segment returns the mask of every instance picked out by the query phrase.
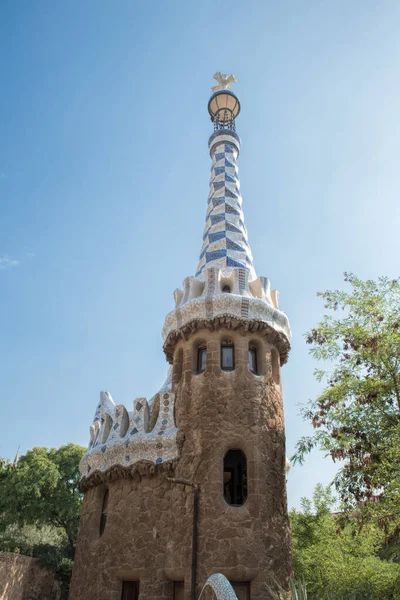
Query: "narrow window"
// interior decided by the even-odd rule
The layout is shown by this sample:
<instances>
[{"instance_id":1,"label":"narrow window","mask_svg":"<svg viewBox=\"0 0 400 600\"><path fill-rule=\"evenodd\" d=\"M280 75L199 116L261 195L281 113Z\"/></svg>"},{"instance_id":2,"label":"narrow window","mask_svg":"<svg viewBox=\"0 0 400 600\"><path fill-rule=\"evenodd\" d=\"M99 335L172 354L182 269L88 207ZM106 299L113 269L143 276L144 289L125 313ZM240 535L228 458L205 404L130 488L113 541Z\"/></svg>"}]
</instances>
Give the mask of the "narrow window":
<instances>
[{"instance_id":1,"label":"narrow window","mask_svg":"<svg viewBox=\"0 0 400 600\"><path fill-rule=\"evenodd\" d=\"M224 497L227 503L234 506L238 506L243 505L247 498L247 462L245 454L240 449L233 449L228 451L224 458L224 471L223 475L224 493Z\"/></svg>"},{"instance_id":2,"label":"narrow window","mask_svg":"<svg viewBox=\"0 0 400 600\"><path fill-rule=\"evenodd\" d=\"M197 373L201 373L205 371L206 367L207 359L207 350L205 345L203 345L198 347L197 354Z\"/></svg>"},{"instance_id":3,"label":"narrow window","mask_svg":"<svg viewBox=\"0 0 400 600\"><path fill-rule=\"evenodd\" d=\"M184 600L184 581L174 581L173 584L173 600Z\"/></svg>"},{"instance_id":4,"label":"narrow window","mask_svg":"<svg viewBox=\"0 0 400 600\"><path fill-rule=\"evenodd\" d=\"M234 346L232 342L228 341L223 341L221 344L221 370L234 370Z\"/></svg>"},{"instance_id":5,"label":"narrow window","mask_svg":"<svg viewBox=\"0 0 400 600\"><path fill-rule=\"evenodd\" d=\"M248 363L249 369L252 373L256 374L258 373L257 356L257 350L255 346L253 345L249 345L248 354Z\"/></svg>"},{"instance_id":6,"label":"narrow window","mask_svg":"<svg viewBox=\"0 0 400 600\"><path fill-rule=\"evenodd\" d=\"M104 494L103 498L101 514L100 521L100 536L102 536L104 532L106 526L107 516L108 507L109 495L109 490L107 489Z\"/></svg>"},{"instance_id":7,"label":"narrow window","mask_svg":"<svg viewBox=\"0 0 400 600\"><path fill-rule=\"evenodd\" d=\"M237 600L250 600L250 583L248 582L239 582L235 581L237 582L230 582L233 588L237 598Z\"/></svg>"},{"instance_id":8,"label":"narrow window","mask_svg":"<svg viewBox=\"0 0 400 600\"><path fill-rule=\"evenodd\" d=\"M137 581L123 581L122 584L122 589L121 600L138 600L139 596L139 582Z\"/></svg>"}]
</instances>

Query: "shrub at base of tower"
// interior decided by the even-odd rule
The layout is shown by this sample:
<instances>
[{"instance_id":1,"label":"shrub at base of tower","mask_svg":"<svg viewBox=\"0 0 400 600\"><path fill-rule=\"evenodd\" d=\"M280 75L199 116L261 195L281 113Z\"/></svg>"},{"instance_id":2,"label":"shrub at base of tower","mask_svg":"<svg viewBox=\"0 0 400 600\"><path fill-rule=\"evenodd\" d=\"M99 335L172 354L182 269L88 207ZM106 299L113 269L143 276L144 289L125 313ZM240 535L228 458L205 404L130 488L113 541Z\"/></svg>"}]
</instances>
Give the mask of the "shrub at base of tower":
<instances>
[{"instance_id":1,"label":"shrub at base of tower","mask_svg":"<svg viewBox=\"0 0 400 600\"><path fill-rule=\"evenodd\" d=\"M289 582L290 588L290 594L285 590L278 584L273 587L269 586L265 586L272 600L308 600L306 583L302 580L295 580L291 578Z\"/></svg>"},{"instance_id":2,"label":"shrub at base of tower","mask_svg":"<svg viewBox=\"0 0 400 600\"><path fill-rule=\"evenodd\" d=\"M0 550L6 552L16 552L36 558L38 564L53 571L61 584L63 598L67 598L69 582L72 570L82 497L78 489L79 475L78 466L85 449L75 444L70 444L56 449L37 447L32 449L13 463L5 460L1 460L0 477L0 513L2 517L0 524Z\"/></svg>"},{"instance_id":3,"label":"shrub at base of tower","mask_svg":"<svg viewBox=\"0 0 400 600\"><path fill-rule=\"evenodd\" d=\"M318 484L311 501L303 497L300 511L292 509L290 516L293 538L293 560L296 579L305 581L309 600L345 599L358 600L398 600L400 596L400 565L397 557L390 552L391 548L385 543L385 535L372 520L360 530L357 521L351 522L340 528L340 513L331 512L337 502L330 490Z\"/></svg>"},{"instance_id":4,"label":"shrub at base of tower","mask_svg":"<svg viewBox=\"0 0 400 600\"><path fill-rule=\"evenodd\" d=\"M374 519L390 539L399 538L400 526L400 282L383 277L375 281L362 281L352 274L345 274L345 280L351 287L350 291L328 291L318 294L323 300L328 313L318 325L307 334L307 343L311 344L311 355L318 360L333 363L333 370L316 369L315 373L318 381L327 385L320 395L303 408L303 417L310 421L315 429L314 436L301 438L294 461L303 462L305 455L315 447L325 451L334 461L344 461L335 479L335 484L348 514L354 517L355 511L360 522Z\"/></svg>"}]
</instances>

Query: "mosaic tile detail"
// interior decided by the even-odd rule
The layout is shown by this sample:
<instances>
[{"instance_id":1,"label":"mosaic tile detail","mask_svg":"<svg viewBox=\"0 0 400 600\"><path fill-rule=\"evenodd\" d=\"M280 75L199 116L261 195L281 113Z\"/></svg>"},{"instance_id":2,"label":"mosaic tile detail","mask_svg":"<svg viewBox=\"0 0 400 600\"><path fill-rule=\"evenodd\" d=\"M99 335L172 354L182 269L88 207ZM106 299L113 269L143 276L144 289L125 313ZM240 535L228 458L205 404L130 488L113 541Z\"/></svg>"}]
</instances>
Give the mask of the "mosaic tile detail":
<instances>
[{"instance_id":1,"label":"mosaic tile detail","mask_svg":"<svg viewBox=\"0 0 400 600\"><path fill-rule=\"evenodd\" d=\"M186 278L184 282L184 293L183 302L186 302L188 298L190 286L190 282L189 279L191 278Z\"/></svg>"},{"instance_id":2,"label":"mosaic tile detail","mask_svg":"<svg viewBox=\"0 0 400 600\"><path fill-rule=\"evenodd\" d=\"M178 327L181 327L182 325L182 317L181 312L178 308L176 311L177 321L177 323L179 323Z\"/></svg>"},{"instance_id":3,"label":"mosaic tile detail","mask_svg":"<svg viewBox=\"0 0 400 600\"><path fill-rule=\"evenodd\" d=\"M260 321L267 324L278 333L283 334L289 341L291 337L290 325L287 315L278 309L272 298L277 298L277 291L271 292L269 279L260 277L253 281L249 281L250 275L248 271L242 267L239 269L234 265L223 269L211 267L204 270L202 279L194 277L190 278L191 288L188 301L184 303L180 302L179 307L169 313L166 317L162 334L165 342L171 333L194 321L226 316L248 321ZM226 281L231 281L231 293L222 293L223 286ZM236 263L236 258L228 258L232 262ZM235 257L237 253L232 251Z\"/></svg>"},{"instance_id":4,"label":"mosaic tile detail","mask_svg":"<svg viewBox=\"0 0 400 600\"><path fill-rule=\"evenodd\" d=\"M208 578L200 593L199 600L205 595L205 591L208 587L212 589L215 600L237 600L237 597L230 583L224 575L220 573L215 573Z\"/></svg>"},{"instance_id":5,"label":"mosaic tile detail","mask_svg":"<svg viewBox=\"0 0 400 600\"><path fill-rule=\"evenodd\" d=\"M175 459L178 455L176 440L177 430L174 420L174 407L175 397L171 390L171 368L167 380L159 392L149 402L144 398L136 399L133 404L133 411L129 411L122 405L116 406L109 392L101 392L99 405L96 410L94 423L90 428L90 441L88 450L83 457L80 464L80 470L81 476L87 478L97 471L103 472L115 465L130 466L142 460L158 464ZM158 411L158 416L153 429L150 428L153 411Z\"/></svg>"},{"instance_id":6,"label":"mosaic tile detail","mask_svg":"<svg viewBox=\"0 0 400 600\"><path fill-rule=\"evenodd\" d=\"M206 318L208 319L212 319L213 317L213 302L211 298L207 298L205 301L205 306Z\"/></svg>"},{"instance_id":7,"label":"mosaic tile detail","mask_svg":"<svg viewBox=\"0 0 400 600\"><path fill-rule=\"evenodd\" d=\"M209 139L210 154L212 161L208 207L201 251L195 277L203 278L205 270L210 267L216 267L220 268L231 267L247 269L251 281L256 279L251 251L248 241L242 208L242 198L240 194L240 183L238 173L237 159L240 151L240 140L236 134L222 132L218 132Z\"/></svg>"},{"instance_id":8,"label":"mosaic tile detail","mask_svg":"<svg viewBox=\"0 0 400 600\"><path fill-rule=\"evenodd\" d=\"M215 286L216 274L215 270L212 268L207 270L206 275L206 287L205 310L205 315L207 319L213 319L213 302L212 298L215 292Z\"/></svg>"},{"instance_id":9,"label":"mosaic tile detail","mask_svg":"<svg viewBox=\"0 0 400 600\"><path fill-rule=\"evenodd\" d=\"M241 300L241 315L244 319L248 319L249 315L249 299L243 297Z\"/></svg>"},{"instance_id":10,"label":"mosaic tile detail","mask_svg":"<svg viewBox=\"0 0 400 600\"><path fill-rule=\"evenodd\" d=\"M239 289L239 293L242 294L245 290L247 286L247 282L246 271L243 269L239 269L238 273Z\"/></svg>"}]
</instances>

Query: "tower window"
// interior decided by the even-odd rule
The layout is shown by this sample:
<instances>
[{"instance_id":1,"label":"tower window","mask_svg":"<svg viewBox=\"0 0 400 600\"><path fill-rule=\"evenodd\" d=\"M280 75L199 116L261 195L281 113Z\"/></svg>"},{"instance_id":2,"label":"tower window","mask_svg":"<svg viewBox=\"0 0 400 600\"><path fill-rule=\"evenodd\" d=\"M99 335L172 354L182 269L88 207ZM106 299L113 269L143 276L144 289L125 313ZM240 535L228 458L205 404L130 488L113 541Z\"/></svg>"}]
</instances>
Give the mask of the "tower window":
<instances>
[{"instance_id":1,"label":"tower window","mask_svg":"<svg viewBox=\"0 0 400 600\"><path fill-rule=\"evenodd\" d=\"M230 582L233 588L237 598L237 600L250 600L250 583L248 582L239 582L235 581L237 582Z\"/></svg>"},{"instance_id":2,"label":"tower window","mask_svg":"<svg viewBox=\"0 0 400 600\"><path fill-rule=\"evenodd\" d=\"M231 289L229 285L224 285L222 290L224 294L225 293L231 293Z\"/></svg>"},{"instance_id":3,"label":"tower window","mask_svg":"<svg viewBox=\"0 0 400 600\"><path fill-rule=\"evenodd\" d=\"M106 526L107 516L108 507L109 495L109 490L107 489L104 494L103 498L101 514L100 521L100 536L102 536L104 532Z\"/></svg>"},{"instance_id":4,"label":"tower window","mask_svg":"<svg viewBox=\"0 0 400 600\"><path fill-rule=\"evenodd\" d=\"M174 581L173 584L173 600L184 600L184 581Z\"/></svg>"},{"instance_id":5,"label":"tower window","mask_svg":"<svg viewBox=\"0 0 400 600\"><path fill-rule=\"evenodd\" d=\"M221 370L234 370L234 346L232 342L228 341L223 341L221 344Z\"/></svg>"},{"instance_id":6,"label":"tower window","mask_svg":"<svg viewBox=\"0 0 400 600\"><path fill-rule=\"evenodd\" d=\"M233 449L228 451L224 458L224 471L223 475L224 497L227 503L233 506L238 506L243 505L247 498L247 462L245 454L240 449Z\"/></svg>"},{"instance_id":7,"label":"tower window","mask_svg":"<svg viewBox=\"0 0 400 600\"><path fill-rule=\"evenodd\" d=\"M207 362L207 350L205 345L203 345L198 347L197 352L197 373L201 373L205 371Z\"/></svg>"},{"instance_id":8,"label":"tower window","mask_svg":"<svg viewBox=\"0 0 400 600\"><path fill-rule=\"evenodd\" d=\"M248 365L249 369L252 373L256 374L258 373L257 356L257 350L255 346L253 345L249 345L248 354Z\"/></svg>"},{"instance_id":9,"label":"tower window","mask_svg":"<svg viewBox=\"0 0 400 600\"><path fill-rule=\"evenodd\" d=\"M122 584L122 589L121 600L138 600L139 596L139 582L137 581L123 581Z\"/></svg>"}]
</instances>

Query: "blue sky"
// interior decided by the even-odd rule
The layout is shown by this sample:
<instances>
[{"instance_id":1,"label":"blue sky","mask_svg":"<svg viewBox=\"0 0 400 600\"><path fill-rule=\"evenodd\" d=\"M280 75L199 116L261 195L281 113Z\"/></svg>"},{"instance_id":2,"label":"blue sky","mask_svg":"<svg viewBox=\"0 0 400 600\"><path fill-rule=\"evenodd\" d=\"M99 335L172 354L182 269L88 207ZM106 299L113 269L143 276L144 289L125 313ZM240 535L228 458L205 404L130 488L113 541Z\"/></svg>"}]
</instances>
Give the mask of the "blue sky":
<instances>
[{"instance_id":1,"label":"blue sky","mask_svg":"<svg viewBox=\"0 0 400 600\"><path fill-rule=\"evenodd\" d=\"M0 360L2 399L2 428L0 456L13 457L20 444L22 452L35 445L57 446L72 441L85 445L100 390L109 390L116 402L131 405L133 398L154 395L167 373L160 335L165 315L173 306L173 291L197 266L206 208L210 162L206 145L211 128L206 109L215 71L235 72L242 111L236 126L243 142L239 166L246 224L258 274L269 277L291 322L293 333L291 360L282 370L289 455L308 426L300 420L298 404L314 396L318 390L303 334L318 321L324 309L315 292L342 285L342 272L349 269L364 278L399 275L400 37L400 4L396 1L254 1L152 2L88 0L71 2L2 0L0 10L1 142L0 149ZM316 482L329 483L335 470L330 461L315 452L303 466L292 469L289 481L289 505L297 505L301 496L311 494Z\"/></svg>"}]
</instances>

